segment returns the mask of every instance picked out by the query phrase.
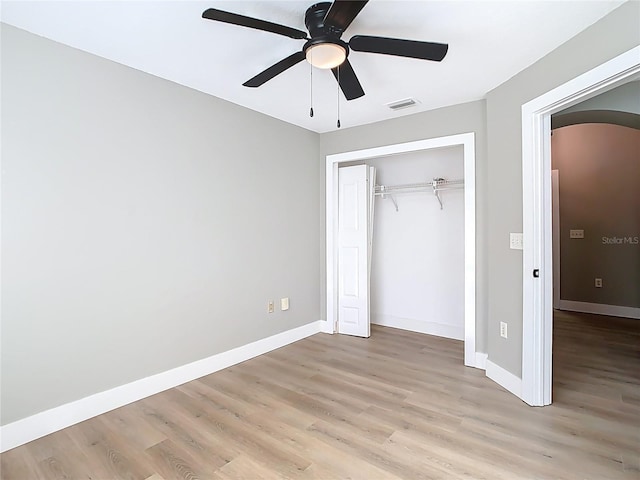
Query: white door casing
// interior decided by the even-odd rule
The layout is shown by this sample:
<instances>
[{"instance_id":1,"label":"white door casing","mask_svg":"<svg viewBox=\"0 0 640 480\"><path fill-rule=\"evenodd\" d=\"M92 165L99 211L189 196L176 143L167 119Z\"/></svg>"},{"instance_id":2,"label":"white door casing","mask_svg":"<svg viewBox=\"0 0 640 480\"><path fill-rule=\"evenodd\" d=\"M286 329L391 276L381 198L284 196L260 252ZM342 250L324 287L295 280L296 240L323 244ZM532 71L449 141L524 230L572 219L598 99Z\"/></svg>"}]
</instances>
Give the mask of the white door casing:
<instances>
[{"instance_id":1,"label":"white door casing","mask_svg":"<svg viewBox=\"0 0 640 480\"><path fill-rule=\"evenodd\" d=\"M337 250L338 166L342 163L385 157L393 162L394 155L459 145L463 147L465 189L464 187L464 243L464 263L465 267L464 294L465 301L464 318L464 365L485 369L486 353L476 351L476 208L475 141L475 133L469 133L440 137L328 155L327 154L325 176L326 196L326 309L327 321L323 331L334 334L337 330Z\"/></svg>"},{"instance_id":2,"label":"white door casing","mask_svg":"<svg viewBox=\"0 0 640 480\"><path fill-rule=\"evenodd\" d=\"M522 106L522 165L523 207L523 306L521 399L531 406L542 406L551 404L552 368L553 287L551 185L550 124L551 115L628 82L640 75L640 46L637 46L591 70L530 101ZM532 276L533 269L538 269L540 274L538 278Z\"/></svg>"},{"instance_id":3,"label":"white door casing","mask_svg":"<svg viewBox=\"0 0 640 480\"><path fill-rule=\"evenodd\" d=\"M560 228L559 205L559 170L552 170L552 176L551 180L552 184L552 220L553 242L552 248L553 252L553 308L558 310L560 302Z\"/></svg>"},{"instance_id":4,"label":"white door casing","mask_svg":"<svg viewBox=\"0 0 640 480\"><path fill-rule=\"evenodd\" d=\"M369 200L370 196L369 181L369 167L364 165L339 168L338 177L338 294L338 333L364 337L370 337L369 297L370 219Z\"/></svg>"}]
</instances>

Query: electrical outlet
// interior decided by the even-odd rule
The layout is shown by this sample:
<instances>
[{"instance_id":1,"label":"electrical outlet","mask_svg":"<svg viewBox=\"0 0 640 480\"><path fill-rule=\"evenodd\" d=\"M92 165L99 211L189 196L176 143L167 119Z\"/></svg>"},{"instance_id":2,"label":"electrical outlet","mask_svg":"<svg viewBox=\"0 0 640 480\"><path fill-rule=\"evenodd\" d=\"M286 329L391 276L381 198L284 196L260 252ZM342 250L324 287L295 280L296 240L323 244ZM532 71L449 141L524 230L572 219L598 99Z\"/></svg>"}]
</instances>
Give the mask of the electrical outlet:
<instances>
[{"instance_id":1,"label":"electrical outlet","mask_svg":"<svg viewBox=\"0 0 640 480\"><path fill-rule=\"evenodd\" d=\"M274 301L270 301L272 300L268 301L268 313L274 313L275 310Z\"/></svg>"},{"instance_id":2,"label":"electrical outlet","mask_svg":"<svg viewBox=\"0 0 640 480\"><path fill-rule=\"evenodd\" d=\"M583 239L584 237L584 230L580 229L571 229L570 232L570 238L573 239Z\"/></svg>"},{"instance_id":3,"label":"electrical outlet","mask_svg":"<svg viewBox=\"0 0 640 480\"><path fill-rule=\"evenodd\" d=\"M282 311L285 311L289 309L289 298L287 297L285 298L281 298L281 302L280 300L281 305L280 306Z\"/></svg>"},{"instance_id":4,"label":"electrical outlet","mask_svg":"<svg viewBox=\"0 0 640 480\"><path fill-rule=\"evenodd\" d=\"M604 287L603 286L602 278L595 278L595 287L600 288Z\"/></svg>"},{"instance_id":5,"label":"electrical outlet","mask_svg":"<svg viewBox=\"0 0 640 480\"><path fill-rule=\"evenodd\" d=\"M506 339L507 337L508 339L507 327L507 323L503 322L500 322L500 336Z\"/></svg>"}]
</instances>

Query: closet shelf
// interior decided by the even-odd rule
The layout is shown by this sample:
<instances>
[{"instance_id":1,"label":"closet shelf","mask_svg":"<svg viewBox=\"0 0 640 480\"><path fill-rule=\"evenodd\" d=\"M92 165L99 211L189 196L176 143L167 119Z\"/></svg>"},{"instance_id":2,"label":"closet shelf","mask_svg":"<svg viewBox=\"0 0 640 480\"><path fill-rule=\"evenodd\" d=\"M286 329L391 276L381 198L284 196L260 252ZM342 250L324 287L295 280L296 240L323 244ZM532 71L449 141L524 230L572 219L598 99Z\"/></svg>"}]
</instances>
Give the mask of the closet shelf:
<instances>
[{"instance_id":1,"label":"closet shelf","mask_svg":"<svg viewBox=\"0 0 640 480\"><path fill-rule=\"evenodd\" d=\"M390 186L386 185L376 185L374 195L379 196L383 199L389 198L394 204L396 211L398 211L398 204L393 195L411 193L432 192L438 200L441 209L443 209L443 205L440 193L442 191L464 188L464 180L447 180L443 178L434 178L431 182L395 185Z\"/></svg>"}]
</instances>

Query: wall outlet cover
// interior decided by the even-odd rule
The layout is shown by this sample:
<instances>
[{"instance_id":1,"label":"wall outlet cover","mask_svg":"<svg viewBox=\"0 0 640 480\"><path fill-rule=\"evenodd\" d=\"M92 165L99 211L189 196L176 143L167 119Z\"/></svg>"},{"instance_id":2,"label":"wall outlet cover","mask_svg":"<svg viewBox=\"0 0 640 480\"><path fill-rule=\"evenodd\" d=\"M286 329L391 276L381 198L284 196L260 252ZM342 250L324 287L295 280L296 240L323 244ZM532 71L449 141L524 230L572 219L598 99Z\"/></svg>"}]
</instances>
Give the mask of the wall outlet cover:
<instances>
[{"instance_id":1,"label":"wall outlet cover","mask_svg":"<svg viewBox=\"0 0 640 480\"><path fill-rule=\"evenodd\" d=\"M584 237L584 230L580 229L574 229L570 230L570 238L573 239L583 239Z\"/></svg>"},{"instance_id":2,"label":"wall outlet cover","mask_svg":"<svg viewBox=\"0 0 640 480\"><path fill-rule=\"evenodd\" d=\"M508 339L507 325L508 324L504 322L500 322L500 336L506 339L507 337Z\"/></svg>"}]
</instances>

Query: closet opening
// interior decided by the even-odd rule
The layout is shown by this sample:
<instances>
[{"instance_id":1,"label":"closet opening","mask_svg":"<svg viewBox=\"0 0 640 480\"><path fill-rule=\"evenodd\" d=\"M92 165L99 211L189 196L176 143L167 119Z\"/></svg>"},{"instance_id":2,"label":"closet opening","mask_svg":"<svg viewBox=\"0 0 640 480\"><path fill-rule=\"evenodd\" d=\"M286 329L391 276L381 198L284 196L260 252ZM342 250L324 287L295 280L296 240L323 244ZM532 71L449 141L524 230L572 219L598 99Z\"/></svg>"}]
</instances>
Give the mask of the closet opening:
<instances>
[{"instance_id":1,"label":"closet opening","mask_svg":"<svg viewBox=\"0 0 640 480\"><path fill-rule=\"evenodd\" d=\"M387 219L383 231L374 233L372 238L383 245L372 245L373 264L374 272L372 288L377 297L369 316L372 323L464 340L464 365L483 368L485 355L475 352L476 309L476 283L475 186L475 142L473 132L326 156L327 308L327 333L338 333L340 285L341 264L346 257L342 252L339 213L341 191L357 192L357 188L340 184L339 168L362 164L369 165L362 173L377 185L366 183L375 215L370 212L364 216L370 220L381 214ZM405 240L412 230L406 218L410 211L414 217L422 206L427 215L443 214L431 225L439 230L433 233L426 248L451 250L440 258L430 256L433 268L438 270L449 261L451 265L451 275L446 274L440 280L449 287L457 281L461 283L459 303L448 301L442 313L453 322L423 322L411 317L411 309L424 309L424 301L438 302L438 279L428 278L428 263L413 271L416 287L407 292L378 290L386 287L379 275L397 276L403 273L394 269L394 260L405 262L411 253L397 248L390 259L379 260L384 254L384 243L399 237L392 227L401 228ZM429 225L423 223L413 233L420 239L428 239ZM392 302L398 312L390 314L380 302ZM374 232L381 224L374 219ZM373 174L371 167L377 167L378 173ZM421 261L418 253L416 263ZM432 288L429 293L423 288Z\"/></svg>"}]
</instances>

